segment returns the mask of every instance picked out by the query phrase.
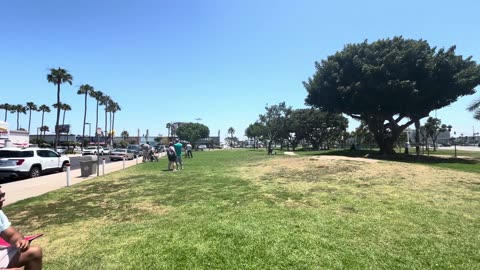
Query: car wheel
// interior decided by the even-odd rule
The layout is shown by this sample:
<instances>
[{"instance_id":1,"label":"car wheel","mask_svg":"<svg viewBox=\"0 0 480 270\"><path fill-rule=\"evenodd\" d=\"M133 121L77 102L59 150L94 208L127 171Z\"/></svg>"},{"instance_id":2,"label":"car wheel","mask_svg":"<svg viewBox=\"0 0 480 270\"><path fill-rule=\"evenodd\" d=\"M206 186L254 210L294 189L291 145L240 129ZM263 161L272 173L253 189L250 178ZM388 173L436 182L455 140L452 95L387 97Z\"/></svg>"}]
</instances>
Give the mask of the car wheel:
<instances>
[{"instance_id":1,"label":"car wheel","mask_svg":"<svg viewBox=\"0 0 480 270\"><path fill-rule=\"evenodd\" d=\"M41 175L41 171L40 167L36 166L35 166L31 168L29 172L29 177L33 178L38 177Z\"/></svg>"},{"instance_id":2,"label":"car wheel","mask_svg":"<svg viewBox=\"0 0 480 270\"><path fill-rule=\"evenodd\" d=\"M59 171L62 172L66 172L67 170L67 166L68 162L64 162L60 168Z\"/></svg>"}]
</instances>

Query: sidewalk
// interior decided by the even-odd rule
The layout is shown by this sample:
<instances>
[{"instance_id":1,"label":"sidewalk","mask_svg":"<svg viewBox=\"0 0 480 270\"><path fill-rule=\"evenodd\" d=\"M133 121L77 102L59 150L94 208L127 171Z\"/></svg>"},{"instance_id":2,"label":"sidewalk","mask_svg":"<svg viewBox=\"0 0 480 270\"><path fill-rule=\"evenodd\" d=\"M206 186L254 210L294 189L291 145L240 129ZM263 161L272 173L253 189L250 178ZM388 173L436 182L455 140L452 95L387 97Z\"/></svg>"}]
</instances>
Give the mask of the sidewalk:
<instances>
[{"instance_id":1,"label":"sidewalk","mask_svg":"<svg viewBox=\"0 0 480 270\"><path fill-rule=\"evenodd\" d=\"M66 187L67 177L66 178L67 172L57 173L38 177L15 181L10 183L2 184L2 190L7 193L6 200L3 205L11 204L18 201L43 194L54 190ZM98 175L94 174L88 177L81 177L81 169L70 171L70 186L95 177ZM105 165L105 174L106 174L123 169L123 161L118 161L116 162L112 162ZM136 165L138 159L138 164L142 163L142 157L128 161L125 161L125 168ZM99 166L99 175L101 176L103 171L102 169L102 165Z\"/></svg>"}]
</instances>

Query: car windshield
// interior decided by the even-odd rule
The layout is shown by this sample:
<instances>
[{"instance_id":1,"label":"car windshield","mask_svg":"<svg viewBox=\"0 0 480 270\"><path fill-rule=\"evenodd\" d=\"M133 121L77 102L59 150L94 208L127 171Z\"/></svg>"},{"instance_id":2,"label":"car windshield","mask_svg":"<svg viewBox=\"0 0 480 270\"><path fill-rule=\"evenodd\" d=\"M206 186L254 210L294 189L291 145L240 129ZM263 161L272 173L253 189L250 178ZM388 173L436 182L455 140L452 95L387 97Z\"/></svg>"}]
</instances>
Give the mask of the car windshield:
<instances>
[{"instance_id":1,"label":"car windshield","mask_svg":"<svg viewBox=\"0 0 480 270\"><path fill-rule=\"evenodd\" d=\"M124 152L127 150L125 149L114 149L113 152Z\"/></svg>"},{"instance_id":2,"label":"car windshield","mask_svg":"<svg viewBox=\"0 0 480 270\"><path fill-rule=\"evenodd\" d=\"M97 148L95 147L88 147L85 149L91 150L95 150Z\"/></svg>"}]
</instances>

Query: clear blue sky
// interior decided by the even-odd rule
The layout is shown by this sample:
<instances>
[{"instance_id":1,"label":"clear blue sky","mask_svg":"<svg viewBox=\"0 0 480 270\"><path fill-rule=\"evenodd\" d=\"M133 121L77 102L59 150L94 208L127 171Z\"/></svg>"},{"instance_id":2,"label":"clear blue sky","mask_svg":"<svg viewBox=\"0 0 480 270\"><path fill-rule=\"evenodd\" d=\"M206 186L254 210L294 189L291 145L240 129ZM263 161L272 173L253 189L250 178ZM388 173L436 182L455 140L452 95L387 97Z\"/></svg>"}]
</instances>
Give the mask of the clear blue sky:
<instances>
[{"instance_id":1,"label":"clear blue sky","mask_svg":"<svg viewBox=\"0 0 480 270\"><path fill-rule=\"evenodd\" d=\"M50 68L63 67L74 76L73 86L62 86L61 99L74 109L66 114L66 123L72 124L73 132L81 135L83 119L83 98L75 93L81 84L87 83L107 94L120 104L122 111L117 114L115 127L117 134L126 129L131 135L144 134L148 128L150 135L167 134L166 123L174 121L193 122L198 118L209 127L213 136L220 130L222 139L230 126L236 130L235 136L242 138L246 127L265 111L264 107L284 101L294 108L303 108L306 92L301 83L314 73L314 61L319 61L341 49L346 44L402 35L407 38L426 39L432 46L445 47L457 44L457 54L472 55L476 61L480 61L480 23L478 19L480 1L315 1L245 0L163 1L89 0L75 1L53 0L25 0L21 1L2 1L0 7L0 103L23 104L29 101L50 106L56 102L56 87L45 80ZM452 124L457 133L471 134L473 126L476 132L480 131L480 125L465 108L476 98L480 97L479 93L459 100L449 107L437 111L437 117L447 124ZM89 97L87 122L95 123L94 100ZM32 120L32 134L40 126L41 113L34 113ZM46 115L46 125L53 129L56 113ZM8 121L12 129L16 127L16 114L8 114ZM21 127L28 128L28 115L20 115ZM350 131L359 124L351 121ZM103 113L99 125L104 128Z\"/></svg>"}]
</instances>

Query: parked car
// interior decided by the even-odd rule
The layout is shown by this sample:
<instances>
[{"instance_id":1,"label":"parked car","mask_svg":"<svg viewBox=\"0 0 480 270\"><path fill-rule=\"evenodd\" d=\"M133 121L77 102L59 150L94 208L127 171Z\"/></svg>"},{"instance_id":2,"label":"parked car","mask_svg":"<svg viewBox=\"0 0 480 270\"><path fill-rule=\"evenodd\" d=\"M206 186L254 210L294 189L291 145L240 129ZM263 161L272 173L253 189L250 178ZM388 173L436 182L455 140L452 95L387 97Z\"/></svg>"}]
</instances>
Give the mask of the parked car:
<instances>
[{"instance_id":1,"label":"parked car","mask_svg":"<svg viewBox=\"0 0 480 270\"><path fill-rule=\"evenodd\" d=\"M201 151L202 151L208 148L207 147L206 145L200 145L196 148Z\"/></svg>"},{"instance_id":2,"label":"parked car","mask_svg":"<svg viewBox=\"0 0 480 270\"><path fill-rule=\"evenodd\" d=\"M111 151L113 151L111 148L107 147L105 148L103 148L103 154L105 155L109 155Z\"/></svg>"},{"instance_id":3,"label":"parked car","mask_svg":"<svg viewBox=\"0 0 480 270\"><path fill-rule=\"evenodd\" d=\"M65 171L70 161L68 157L60 154L51 149L40 148L36 147L26 148L7 147L0 149L0 178L37 177L47 172L60 172Z\"/></svg>"},{"instance_id":4,"label":"parked car","mask_svg":"<svg viewBox=\"0 0 480 270\"><path fill-rule=\"evenodd\" d=\"M97 146L89 146L83 149L82 155L97 155ZM104 152L103 147L99 146L98 147L98 153L99 155L103 155Z\"/></svg>"},{"instance_id":5,"label":"parked car","mask_svg":"<svg viewBox=\"0 0 480 270\"><path fill-rule=\"evenodd\" d=\"M131 150L122 148L119 148L112 150L109 155L109 157L111 161L118 160L123 160L124 158L127 160L128 160L134 159L134 150Z\"/></svg>"},{"instance_id":6,"label":"parked car","mask_svg":"<svg viewBox=\"0 0 480 270\"><path fill-rule=\"evenodd\" d=\"M57 150L56 152L62 155L65 154L66 154L66 152L68 149L68 147L64 146L59 146L58 145Z\"/></svg>"},{"instance_id":7,"label":"parked car","mask_svg":"<svg viewBox=\"0 0 480 270\"><path fill-rule=\"evenodd\" d=\"M128 148L126 149L134 151L134 156L135 158L139 156L142 156L143 155L140 145L130 145L126 147Z\"/></svg>"}]
</instances>

